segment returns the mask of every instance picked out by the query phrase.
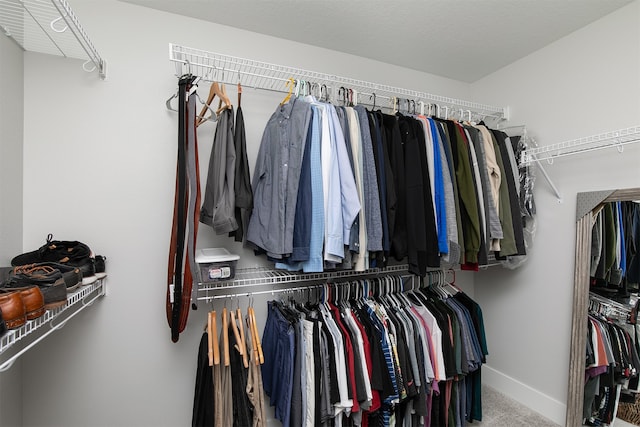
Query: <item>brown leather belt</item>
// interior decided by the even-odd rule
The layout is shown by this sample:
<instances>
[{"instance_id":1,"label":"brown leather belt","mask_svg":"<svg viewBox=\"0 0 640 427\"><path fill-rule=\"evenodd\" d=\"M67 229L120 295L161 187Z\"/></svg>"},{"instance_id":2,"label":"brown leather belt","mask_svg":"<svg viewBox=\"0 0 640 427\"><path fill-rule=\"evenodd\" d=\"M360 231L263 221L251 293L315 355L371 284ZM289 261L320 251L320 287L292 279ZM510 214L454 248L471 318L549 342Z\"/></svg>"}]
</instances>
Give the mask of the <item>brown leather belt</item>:
<instances>
[{"instance_id":1,"label":"brown leather belt","mask_svg":"<svg viewBox=\"0 0 640 427\"><path fill-rule=\"evenodd\" d=\"M178 86L179 112L178 135L178 149L173 217L169 251L168 274L166 298L166 310L167 318L171 331L171 338L173 342L178 342L179 334L185 329L188 317L193 281L194 256L200 210L200 194L196 131L195 130L195 94L189 94L195 77L191 75L185 75L180 78ZM188 220L193 217L194 223Z\"/></svg>"}]
</instances>

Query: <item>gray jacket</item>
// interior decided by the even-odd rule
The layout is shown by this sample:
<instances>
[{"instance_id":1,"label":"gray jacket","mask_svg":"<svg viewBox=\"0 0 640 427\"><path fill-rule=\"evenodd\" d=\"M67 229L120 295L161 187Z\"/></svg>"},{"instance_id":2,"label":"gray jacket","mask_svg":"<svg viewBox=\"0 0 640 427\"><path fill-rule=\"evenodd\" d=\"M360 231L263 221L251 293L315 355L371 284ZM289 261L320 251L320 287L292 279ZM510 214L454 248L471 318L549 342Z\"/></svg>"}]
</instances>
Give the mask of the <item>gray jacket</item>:
<instances>
[{"instance_id":1,"label":"gray jacket","mask_svg":"<svg viewBox=\"0 0 640 427\"><path fill-rule=\"evenodd\" d=\"M234 190L236 157L234 143L233 120L233 109L226 109L219 116L210 157L204 200L200 215L200 222L212 226L217 234L224 234L236 230L238 226L234 213L235 203L235 194Z\"/></svg>"}]
</instances>

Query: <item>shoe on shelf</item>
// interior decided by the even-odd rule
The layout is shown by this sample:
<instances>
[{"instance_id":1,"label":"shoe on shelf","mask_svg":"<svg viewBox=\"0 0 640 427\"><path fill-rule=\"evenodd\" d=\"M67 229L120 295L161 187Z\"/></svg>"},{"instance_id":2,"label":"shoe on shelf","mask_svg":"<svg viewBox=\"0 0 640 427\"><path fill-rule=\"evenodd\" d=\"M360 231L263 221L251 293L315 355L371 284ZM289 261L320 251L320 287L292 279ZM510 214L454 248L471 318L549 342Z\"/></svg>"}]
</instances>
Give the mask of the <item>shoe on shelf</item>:
<instances>
[{"instance_id":1,"label":"shoe on shelf","mask_svg":"<svg viewBox=\"0 0 640 427\"><path fill-rule=\"evenodd\" d=\"M26 323L26 309L21 295L19 291L16 290L12 291L0 292L0 309L2 312L3 319L8 329L15 329L20 327Z\"/></svg>"},{"instance_id":2,"label":"shoe on shelf","mask_svg":"<svg viewBox=\"0 0 640 427\"><path fill-rule=\"evenodd\" d=\"M59 279L63 278L68 292L78 288L82 283L82 274L79 268L67 265L50 262L31 264L15 267L10 271L5 280L6 284L11 287L16 287L32 285L52 284Z\"/></svg>"},{"instance_id":3,"label":"shoe on shelf","mask_svg":"<svg viewBox=\"0 0 640 427\"><path fill-rule=\"evenodd\" d=\"M6 324L2 315L2 312L0 308L0 337L4 335L7 331L8 330Z\"/></svg>"},{"instance_id":4,"label":"shoe on shelf","mask_svg":"<svg viewBox=\"0 0 640 427\"><path fill-rule=\"evenodd\" d=\"M68 289L65 282L62 277L55 282L51 284L43 284L39 286L44 298L44 305L46 310L51 310L65 305L67 301L67 291ZM76 287L80 286L78 284Z\"/></svg>"},{"instance_id":5,"label":"shoe on shelf","mask_svg":"<svg viewBox=\"0 0 640 427\"><path fill-rule=\"evenodd\" d=\"M94 255L90 248L84 243L77 241L64 241L52 240L53 236L49 234L45 245L34 251L24 253L13 258L11 262L11 266L19 266L38 263L51 262L80 268L83 278L83 284L87 284L95 282L98 278L93 278L95 275Z\"/></svg>"},{"instance_id":6,"label":"shoe on shelf","mask_svg":"<svg viewBox=\"0 0 640 427\"><path fill-rule=\"evenodd\" d=\"M19 292L21 298L24 305L26 320L33 320L42 316L45 312L45 305L44 296L39 287L40 286L32 285L31 286L8 289L0 289L0 295L3 293Z\"/></svg>"},{"instance_id":7,"label":"shoe on shelf","mask_svg":"<svg viewBox=\"0 0 640 427\"><path fill-rule=\"evenodd\" d=\"M98 255L95 256L95 262L94 260L96 276L99 280L107 276L106 269L106 260L107 260L106 256Z\"/></svg>"}]
</instances>

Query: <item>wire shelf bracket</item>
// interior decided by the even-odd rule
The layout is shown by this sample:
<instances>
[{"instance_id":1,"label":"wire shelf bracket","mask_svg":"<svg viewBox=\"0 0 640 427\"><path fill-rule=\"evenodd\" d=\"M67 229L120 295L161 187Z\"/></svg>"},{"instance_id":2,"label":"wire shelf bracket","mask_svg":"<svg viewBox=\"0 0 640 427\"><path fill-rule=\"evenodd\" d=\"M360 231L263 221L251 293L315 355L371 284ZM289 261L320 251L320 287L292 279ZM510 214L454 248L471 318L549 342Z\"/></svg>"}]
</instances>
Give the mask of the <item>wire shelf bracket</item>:
<instances>
[{"instance_id":1,"label":"wire shelf bracket","mask_svg":"<svg viewBox=\"0 0 640 427\"><path fill-rule=\"evenodd\" d=\"M36 319L26 322L23 326L9 331L0 338L0 373L9 370L17 359L55 331L59 330L72 318L85 309L89 307L99 298L106 295L106 279L100 279L94 283L84 286L67 297L67 302L64 306L51 310L46 311L44 315ZM28 343L18 350L18 344ZM10 357L6 357L12 350L16 350ZM59 322L54 324L54 320ZM50 328L45 329L46 325Z\"/></svg>"},{"instance_id":2,"label":"wire shelf bracket","mask_svg":"<svg viewBox=\"0 0 640 427\"><path fill-rule=\"evenodd\" d=\"M412 90L318 72L215 53L170 43L169 48L169 60L175 64L175 75L192 74L206 81L215 81L228 84L236 84L242 77L242 86L281 92L287 92L286 82L291 78L327 87L336 96L340 88L351 89L356 95L356 101L359 95L385 98L402 97L417 102L437 103L437 107L453 112L459 112L461 116L468 112L473 112L484 117L491 117L497 120L509 120L509 107L499 107Z\"/></svg>"},{"instance_id":3,"label":"wire shelf bracket","mask_svg":"<svg viewBox=\"0 0 640 427\"><path fill-rule=\"evenodd\" d=\"M97 70L101 79L106 79L107 73L106 61L101 57L66 0L0 0L0 28L4 34L16 42L23 50L85 60L82 66L86 72L92 72Z\"/></svg>"}]
</instances>

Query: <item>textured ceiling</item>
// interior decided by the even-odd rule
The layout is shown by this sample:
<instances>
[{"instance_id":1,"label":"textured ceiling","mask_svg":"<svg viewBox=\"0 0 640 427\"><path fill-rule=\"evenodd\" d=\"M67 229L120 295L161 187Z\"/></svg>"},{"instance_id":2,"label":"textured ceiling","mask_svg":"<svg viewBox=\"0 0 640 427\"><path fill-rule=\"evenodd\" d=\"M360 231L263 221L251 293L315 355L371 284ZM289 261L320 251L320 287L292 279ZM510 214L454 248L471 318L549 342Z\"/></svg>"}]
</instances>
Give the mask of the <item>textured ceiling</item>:
<instances>
[{"instance_id":1,"label":"textured ceiling","mask_svg":"<svg viewBox=\"0 0 640 427\"><path fill-rule=\"evenodd\" d=\"M208 21L356 55L466 82L473 82L551 43L631 2L632 0L425 0L418 1L310 0L238 0L232 1L210 0L121 0L127 2Z\"/></svg>"}]
</instances>

